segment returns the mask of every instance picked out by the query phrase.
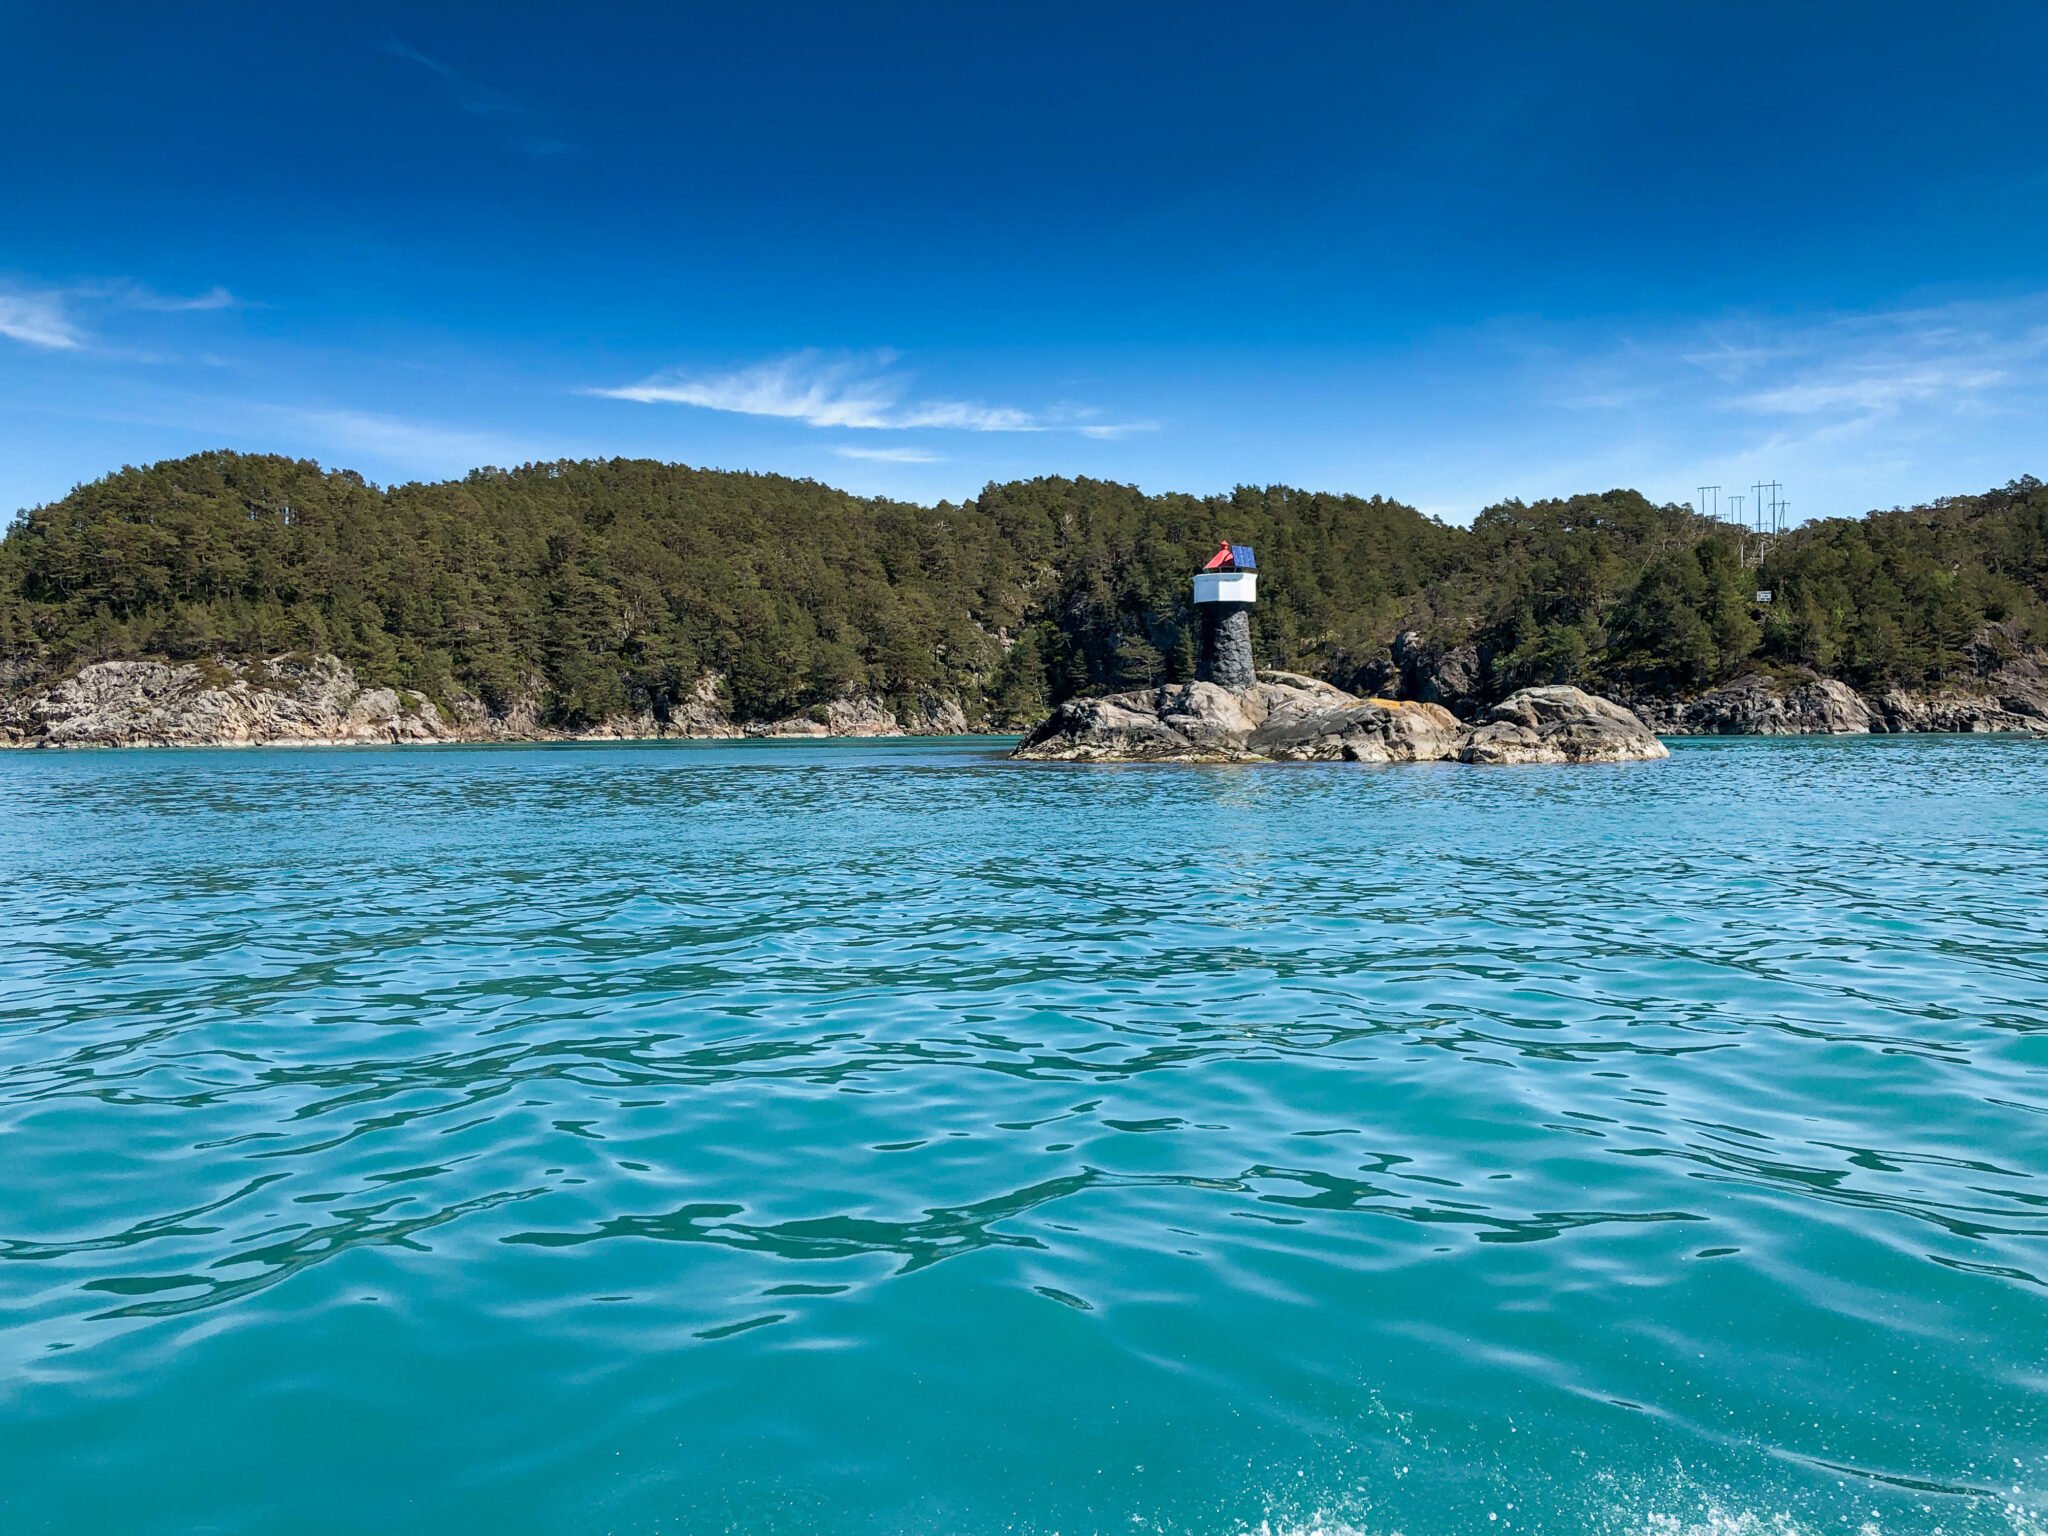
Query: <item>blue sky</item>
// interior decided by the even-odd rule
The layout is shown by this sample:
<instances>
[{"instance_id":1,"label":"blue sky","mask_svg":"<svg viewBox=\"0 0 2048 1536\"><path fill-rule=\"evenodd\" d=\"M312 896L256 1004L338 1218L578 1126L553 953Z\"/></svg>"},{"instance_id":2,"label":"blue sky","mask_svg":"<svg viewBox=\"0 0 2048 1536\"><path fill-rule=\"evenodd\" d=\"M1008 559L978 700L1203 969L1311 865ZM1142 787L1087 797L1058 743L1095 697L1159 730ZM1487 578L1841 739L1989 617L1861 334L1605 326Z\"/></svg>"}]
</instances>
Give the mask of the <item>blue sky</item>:
<instances>
[{"instance_id":1,"label":"blue sky","mask_svg":"<svg viewBox=\"0 0 2048 1536\"><path fill-rule=\"evenodd\" d=\"M620 454L783 472L928 503L1017 476L1070 472L1200 493L1268 482L1395 496L1456 520L1495 500L1631 485L1662 501L1777 478L1799 519L1970 491L2048 468L2048 125L2035 80L2048 26L2040 4L1333 4L120 6L13 2L0 25L0 516L129 463L221 446L304 455L387 482L456 475L477 464Z\"/></svg>"}]
</instances>

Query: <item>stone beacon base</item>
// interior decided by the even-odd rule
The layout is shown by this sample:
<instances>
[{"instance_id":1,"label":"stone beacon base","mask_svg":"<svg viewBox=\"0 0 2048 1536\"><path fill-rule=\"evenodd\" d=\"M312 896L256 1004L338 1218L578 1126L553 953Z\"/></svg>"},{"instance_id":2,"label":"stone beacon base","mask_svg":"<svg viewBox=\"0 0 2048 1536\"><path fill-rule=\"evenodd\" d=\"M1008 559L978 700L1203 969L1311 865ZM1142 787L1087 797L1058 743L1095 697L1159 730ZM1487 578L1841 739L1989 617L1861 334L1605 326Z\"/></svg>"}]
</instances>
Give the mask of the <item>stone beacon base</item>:
<instances>
[{"instance_id":1,"label":"stone beacon base","mask_svg":"<svg viewBox=\"0 0 2048 1536\"><path fill-rule=\"evenodd\" d=\"M1250 622L1251 602L1216 602L1197 605L1201 626L1198 655L1197 680L1233 690L1254 688L1258 680L1253 653Z\"/></svg>"},{"instance_id":2,"label":"stone beacon base","mask_svg":"<svg viewBox=\"0 0 2048 1536\"><path fill-rule=\"evenodd\" d=\"M1365 763L1456 761L1479 764L1624 762L1667 758L1670 752L1633 713L1609 701L1566 686L1522 689L1468 726L1436 704L1358 698L1317 679L1267 670L1247 688L1232 689L1207 681L1064 703L1012 753L1025 760L1096 762L1200 762L1347 761Z\"/></svg>"}]
</instances>

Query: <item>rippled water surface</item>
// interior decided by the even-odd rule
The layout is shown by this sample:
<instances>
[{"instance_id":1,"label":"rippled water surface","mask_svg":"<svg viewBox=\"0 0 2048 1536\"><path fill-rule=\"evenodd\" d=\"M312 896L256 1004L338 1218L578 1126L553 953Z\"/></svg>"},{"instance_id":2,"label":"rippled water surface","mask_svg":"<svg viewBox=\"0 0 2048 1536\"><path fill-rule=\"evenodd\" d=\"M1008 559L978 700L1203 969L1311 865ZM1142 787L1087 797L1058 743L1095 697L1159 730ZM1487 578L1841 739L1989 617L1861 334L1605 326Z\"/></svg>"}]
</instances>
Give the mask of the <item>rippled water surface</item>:
<instances>
[{"instance_id":1,"label":"rippled water surface","mask_svg":"<svg viewBox=\"0 0 2048 1536\"><path fill-rule=\"evenodd\" d=\"M2048 1482L2048 746L2005 738L1677 742L1670 762L1597 768L1078 768L1011 765L981 742L0 755L0 1529L12 1532L1282 1532L2039 1532Z\"/></svg>"}]
</instances>

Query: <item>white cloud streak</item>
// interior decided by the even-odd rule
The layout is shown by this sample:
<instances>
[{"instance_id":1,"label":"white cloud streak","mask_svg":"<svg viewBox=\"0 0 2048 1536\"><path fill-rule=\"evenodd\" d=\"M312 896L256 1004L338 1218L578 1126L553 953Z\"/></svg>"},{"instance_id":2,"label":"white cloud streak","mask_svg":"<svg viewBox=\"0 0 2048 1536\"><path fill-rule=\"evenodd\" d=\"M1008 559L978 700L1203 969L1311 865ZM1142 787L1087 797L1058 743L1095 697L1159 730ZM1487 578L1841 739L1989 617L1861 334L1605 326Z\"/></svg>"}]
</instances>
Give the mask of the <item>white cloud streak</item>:
<instances>
[{"instance_id":1,"label":"white cloud streak","mask_svg":"<svg viewBox=\"0 0 2048 1536\"><path fill-rule=\"evenodd\" d=\"M1108 424L1086 421L1095 411L1070 405L1042 412L962 400L907 400L909 377L891 370L896 354L884 352L862 357L831 357L813 348L730 372L692 375L672 370L626 386L585 391L596 396L640 402L683 404L712 410L797 421L812 427L875 430L928 429L1020 433L1073 430L1097 439L1151 428L1152 423Z\"/></svg>"},{"instance_id":2,"label":"white cloud streak","mask_svg":"<svg viewBox=\"0 0 2048 1536\"><path fill-rule=\"evenodd\" d=\"M53 290L0 290L0 335L33 347L48 350L75 350L84 346L85 336L68 314L63 293Z\"/></svg>"},{"instance_id":3,"label":"white cloud streak","mask_svg":"<svg viewBox=\"0 0 2048 1536\"><path fill-rule=\"evenodd\" d=\"M1768 317L1733 315L1676 324L1653 322L1596 340L1582 327L1505 326L1488 339L1509 349L1513 361L1493 377L1496 436L1521 448L1500 471L1513 484L1635 484L1664 498L1686 500L1698 484L1747 485L1753 479L1781 479L1802 498L1798 515L1834 515L1997 483L2044 467L2037 423L2048 409L2048 293L1850 312ZM1516 421L1518 381L1527 381L1526 401L1543 409Z\"/></svg>"},{"instance_id":4,"label":"white cloud streak","mask_svg":"<svg viewBox=\"0 0 2048 1536\"><path fill-rule=\"evenodd\" d=\"M541 456L532 447L495 433L451 427L436 422L347 409L327 409L266 405L255 408L258 418L269 417L289 431L325 448L371 455L411 471L452 475L488 462L510 463Z\"/></svg>"},{"instance_id":5,"label":"white cloud streak","mask_svg":"<svg viewBox=\"0 0 2048 1536\"><path fill-rule=\"evenodd\" d=\"M1953 416L2015 413L2048 392L2048 294L1998 303L1980 302L1782 323L1723 321L1648 341L1636 338L1571 362L1549 362L1543 351L1532 351L1525 362L1551 374L1545 404L1573 411L1653 414L1665 410L1706 411L1775 431L1878 425L1907 419L1922 425Z\"/></svg>"},{"instance_id":6,"label":"white cloud streak","mask_svg":"<svg viewBox=\"0 0 2048 1536\"><path fill-rule=\"evenodd\" d=\"M830 450L838 456L850 459L890 463L905 463L920 464L944 462L942 455L915 448L875 448L841 445Z\"/></svg>"},{"instance_id":7,"label":"white cloud streak","mask_svg":"<svg viewBox=\"0 0 2048 1536\"><path fill-rule=\"evenodd\" d=\"M219 310L233 306L237 302L228 289L217 285L196 296L163 295L130 279L62 287L0 287L0 335L39 349L55 351L97 350L95 339L74 312L80 307L105 313L114 310L178 313Z\"/></svg>"},{"instance_id":8,"label":"white cloud streak","mask_svg":"<svg viewBox=\"0 0 2048 1536\"><path fill-rule=\"evenodd\" d=\"M2048 388L2048 295L2025 299L1881 312L1789 327L1743 345L1718 344L1684 355L1683 361L1703 369L1732 391L1719 401L1724 409L1764 416L1858 420L1871 424L1915 409L1936 415L2012 408L2020 397Z\"/></svg>"},{"instance_id":9,"label":"white cloud streak","mask_svg":"<svg viewBox=\"0 0 2048 1536\"><path fill-rule=\"evenodd\" d=\"M876 372L874 363L852 360L828 361L815 351L807 351L729 373L690 376L677 372L658 374L633 385L589 391L598 396L641 402L683 404L719 411L794 420L816 427L883 429L904 425L895 415L901 384Z\"/></svg>"},{"instance_id":10,"label":"white cloud streak","mask_svg":"<svg viewBox=\"0 0 2048 1536\"><path fill-rule=\"evenodd\" d=\"M168 313L200 312L232 308L236 302L232 292L218 284L198 296L186 297L157 294L147 288L136 285L123 290L121 301L126 308Z\"/></svg>"}]
</instances>

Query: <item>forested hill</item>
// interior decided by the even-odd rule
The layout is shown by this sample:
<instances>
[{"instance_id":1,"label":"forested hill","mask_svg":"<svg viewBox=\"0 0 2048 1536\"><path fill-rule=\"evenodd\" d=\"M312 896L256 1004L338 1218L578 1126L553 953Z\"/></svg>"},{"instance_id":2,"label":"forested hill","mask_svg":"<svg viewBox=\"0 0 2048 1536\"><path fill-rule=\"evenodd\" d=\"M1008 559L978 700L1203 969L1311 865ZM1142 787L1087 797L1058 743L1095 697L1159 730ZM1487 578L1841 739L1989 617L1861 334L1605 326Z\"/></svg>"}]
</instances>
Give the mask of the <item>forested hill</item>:
<instances>
[{"instance_id":1,"label":"forested hill","mask_svg":"<svg viewBox=\"0 0 2048 1536\"><path fill-rule=\"evenodd\" d=\"M780 717L857 689L887 700L937 689L958 695L975 721L1021 724L1064 696L1188 677L1193 664L1188 575L1223 537L1257 545L1263 578L1254 632L1261 663L1355 683L1401 630L1419 630L1432 648L1470 647L1484 696L1551 680L1635 693L1695 691L1749 670L1806 668L1866 687L1932 687L1967 668L1973 639L1990 623L2014 640L2048 640L2048 492L2035 479L1926 507L1808 525L1775 545L1761 570L1745 568L1731 531L1628 490L1488 508L1469 529L1448 527L1396 502L1269 487L1202 499L1089 480L1044 479L990 486L974 501L928 507L857 498L814 482L618 459L479 470L460 481L376 489L357 475L279 457L212 453L112 475L19 517L0 543L0 677L27 683L94 659L149 655L191 658L333 651L367 680L412 686L438 697L461 687L500 711L537 690L551 722L571 726L646 707L660 715L715 672L737 719Z\"/></svg>"}]
</instances>

